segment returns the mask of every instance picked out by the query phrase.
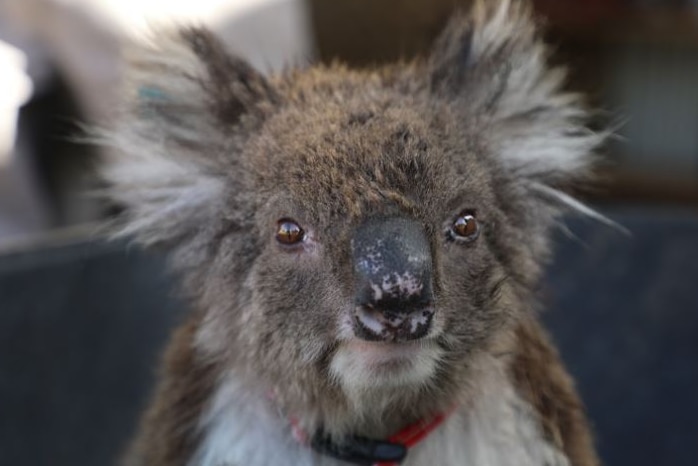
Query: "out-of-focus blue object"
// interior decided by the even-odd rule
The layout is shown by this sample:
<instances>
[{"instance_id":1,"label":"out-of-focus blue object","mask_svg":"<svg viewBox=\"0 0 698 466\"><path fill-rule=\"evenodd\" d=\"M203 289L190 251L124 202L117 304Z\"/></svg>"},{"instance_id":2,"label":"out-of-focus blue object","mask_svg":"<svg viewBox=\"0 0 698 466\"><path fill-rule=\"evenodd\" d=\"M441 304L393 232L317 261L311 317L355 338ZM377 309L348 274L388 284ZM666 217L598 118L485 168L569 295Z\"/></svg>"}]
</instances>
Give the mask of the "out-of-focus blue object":
<instances>
[{"instance_id":1,"label":"out-of-focus blue object","mask_svg":"<svg viewBox=\"0 0 698 466\"><path fill-rule=\"evenodd\" d=\"M117 243L83 242L71 246L0 256L0 466L106 466L114 464L132 431L153 383L158 355L173 325L182 318L184 304L172 298L172 280L163 273L163 259ZM571 372L575 375L595 426L599 447L605 464L623 466L695 466L698 462L698 295L698 215L687 212L667 212L658 208L633 211L615 210L610 215L634 234L630 238L605 226L580 219L568 222L578 240L561 235L557 255L544 289L544 298L548 311L543 315Z\"/></svg>"}]
</instances>

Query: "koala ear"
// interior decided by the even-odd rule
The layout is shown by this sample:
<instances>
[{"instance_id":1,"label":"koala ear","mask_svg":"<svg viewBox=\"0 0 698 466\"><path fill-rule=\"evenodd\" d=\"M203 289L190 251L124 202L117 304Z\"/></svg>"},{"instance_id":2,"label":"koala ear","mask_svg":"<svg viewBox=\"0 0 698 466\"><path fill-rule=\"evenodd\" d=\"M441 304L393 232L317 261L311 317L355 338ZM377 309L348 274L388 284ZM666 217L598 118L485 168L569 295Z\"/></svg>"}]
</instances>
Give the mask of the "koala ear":
<instances>
[{"instance_id":1,"label":"koala ear","mask_svg":"<svg viewBox=\"0 0 698 466\"><path fill-rule=\"evenodd\" d=\"M239 185L244 182L239 155L245 136L258 127L279 98L270 84L244 61L228 54L218 40L209 32L203 29L190 28L153 35L147 43L132 44L126 51L123 105L115 122L106 130L98 132L98 141L109 146L109 155L100 169L109 186L107 195L127 209L119 233L133 235L144 244L174 243L193 238L227 216L226 220L231 220L235 213L225 212L225 207L245 200L239 198L247 191Z\"/></svg>"},{"instance_id":2,"label":"koala ear","mask_svg":"<svg viewBox=\"0 0 698 466\"><path fill-rule=\"evenodd\" d=\"M491 1L477 0L472 10L453 19L437 41L428 61L428 76L431 92L453 103L459 116L485 138L486 144L500 159L503 167L513 176L532 185L548 186L584 175L592 161L591 153L604 139L605 135L593 133L586 128L587 113L578 96L561 91L565 75L561 69L550 69L547 65L547 50L537 34L530 7L527 2L516 0L503 0Z\"/></svg>"}]
</instances>

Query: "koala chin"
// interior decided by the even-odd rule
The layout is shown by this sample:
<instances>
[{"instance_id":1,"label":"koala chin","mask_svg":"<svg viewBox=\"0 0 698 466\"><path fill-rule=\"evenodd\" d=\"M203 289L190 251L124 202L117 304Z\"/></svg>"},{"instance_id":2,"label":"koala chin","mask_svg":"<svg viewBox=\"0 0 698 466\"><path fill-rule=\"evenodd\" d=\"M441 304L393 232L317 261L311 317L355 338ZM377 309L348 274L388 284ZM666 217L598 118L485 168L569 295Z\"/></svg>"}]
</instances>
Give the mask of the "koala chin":
<instances>
[{"instance_id":1,"label":"koala chin","mask_svg":"<svg viewBox=\"0 0 698 466\"><path fill-rule=\"evenodd\" d=\"M149 42L127 45L122 107L113 122L94 134L109 149L101 168L111 198L125 208L115 234L131 236L143 245L166 249L192 310L172 339L163 362L160 381L124 464L130 466L229 466L387 464L422 465L598 465L584 410L571 380L537 319L536 289L551 252L550 234L566 210L596 215L559 189L587 179L604 136L586 128L588 112L578 96L563 91L564 71L547 65L547 51L536 30L529 5L515 0L476 1L471 11L455 14L428 54L410 61L355 71L340 64L308 66L265 77L227 50L215 36L201 27L152 32Z\"/></svg>"}]
</instances>

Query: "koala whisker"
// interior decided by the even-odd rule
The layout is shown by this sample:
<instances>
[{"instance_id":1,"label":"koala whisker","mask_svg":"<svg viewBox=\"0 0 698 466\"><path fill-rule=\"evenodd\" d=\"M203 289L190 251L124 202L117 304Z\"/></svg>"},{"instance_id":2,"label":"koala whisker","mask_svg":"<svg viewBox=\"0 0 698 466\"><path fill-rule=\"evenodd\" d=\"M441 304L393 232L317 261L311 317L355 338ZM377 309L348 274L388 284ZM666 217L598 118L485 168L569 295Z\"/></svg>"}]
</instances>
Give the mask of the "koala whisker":
<instances>
[{"instance_id":1,"label":"koala whisker","mask_svg":"<svg viewBox=\"0 0 698 466\"><path fill-rule=\"evenodd\" d=\"M569 195L559 190L538 182L533 182L531 185L534 190L553 200L554 200L567 207L588 217L598 221L628 236L632 235L630 231L626 228Z\"/></svg>"}]
</instances>

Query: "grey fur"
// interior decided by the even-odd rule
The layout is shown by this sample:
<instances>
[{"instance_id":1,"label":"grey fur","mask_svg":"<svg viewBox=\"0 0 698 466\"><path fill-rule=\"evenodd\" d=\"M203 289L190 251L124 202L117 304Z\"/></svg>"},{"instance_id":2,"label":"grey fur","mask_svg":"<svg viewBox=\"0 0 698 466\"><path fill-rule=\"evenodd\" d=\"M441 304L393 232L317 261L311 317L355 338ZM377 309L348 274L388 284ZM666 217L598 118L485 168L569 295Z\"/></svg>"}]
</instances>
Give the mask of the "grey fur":
<instances>
[{"instance_id":1,"label":"grey fur","mask_svg":"<svg viewBox=\"0 0 698 466\"><path fill-rule=\"evenodd\" d=\"M128 207L120 233L132 235L144 244L168 246L185 279L198 319L192 351L216 369L216 380L233 375L241 384L275 392L275 402L283 412L300 414L302 425L311 431L321 426L340 439L345 433L385 436L406 422L445 409L470 390L470 365L476 355L485 354L536 308L534 290L549 253L549 232L562 210L573 203L550 193L561 184L587 175L593 151L604 138L585 129L586 112L578 97L561 91L564 72L546 67L546 49L538 37L528 7L513 0L478 2L472 12L454 19L427 59L368 71L351 71L340 65L312 67L265 79L240 60L227 54L217 40L204 30L190 29L154 35L150 44L131 47L122 118L102 137L117 153L103 167L114 199ZM422 343L432 349L419 380L402 373L366 384L343 378L339 355L351 337L343 324L352 308L350 241L355 228L374 216L404 216L420 221L432 247L436 300L432 335ZM450 243L445 231L463 210L475 210L483 228L481 237L470 245ZM276 221L293 217L309 235L303 245L289 252L274 241ZM145 430L154 436L159 420ZM177 382L170 373L165 383Z\"/></svg>"}]
</instances>

